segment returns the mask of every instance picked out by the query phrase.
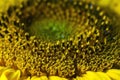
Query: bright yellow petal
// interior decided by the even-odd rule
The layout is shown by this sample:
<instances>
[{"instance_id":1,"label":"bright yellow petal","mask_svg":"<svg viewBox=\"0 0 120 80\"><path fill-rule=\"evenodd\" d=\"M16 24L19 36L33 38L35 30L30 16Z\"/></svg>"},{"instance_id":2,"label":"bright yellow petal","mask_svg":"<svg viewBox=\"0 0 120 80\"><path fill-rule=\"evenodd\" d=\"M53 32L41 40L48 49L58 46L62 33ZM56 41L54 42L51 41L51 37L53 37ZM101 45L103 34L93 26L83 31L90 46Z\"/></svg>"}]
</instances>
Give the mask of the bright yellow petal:
<instances>
[{"instance_id":1,"label":"bright yellow petal","mask_svg":"<svg viewBox=\"0 0 120 80\"><path fill-rule=\"evenodd\" d=\"M85 79L88 80L101 80L99 76L97 76L99 75L95 73L97 72L87 71L85 75L82 76L87 78Z\"/></svg>"},{"instance_id":2,"label":"bright yellow petal","mask_svg":"<svg viewBox=\"0 0 120 80\"><path fill-rule=\"evenodd\" d=\"M120 70L115 69L112 69L108 70L106 74L111 78L114 80L120 80Z\"/></svg>"},{"instance_id":3,"label":"bright yellow petal","mask_svg":"<svg viewBox=\"0 0 120 80\"><path fill-rule=\"evenodd\" d=\"M99 75L97 76L99 76L101 80L111 80L109 76L105 73L101 72L97 72L95 73Z\"/></svg>"},{"instance_id":4,"label":"bright yellow petal","mask_svg":"<svg viewBox=\"0 0 120 80\"><path fill-rule=\"evenodd\" d=\"M43 76L39 77L34 76L30 79L26 79L29 80L48 80L47 76Z\"/></svg>"},{"instance_id":5,"label":"bright yellow petal","mask_svg":"<svg viewBox=\"0 0 120 80\"><path fill-rule=\"evenodd\" d=\"M6 74L2 74L0 77L0 80L8 80L6 76L4 75Z\"/></svg>"},{"instance_id":6,"label":"bright yellow petal","mask_svg":"<svg viewBox=\"0 0 120 80\"><path fill-rule=\"evenodd\" d=\"M49 80L67 80L69 79L59 77L57 76L51 76L50 75Z\"/></svg>"}]
</instances>

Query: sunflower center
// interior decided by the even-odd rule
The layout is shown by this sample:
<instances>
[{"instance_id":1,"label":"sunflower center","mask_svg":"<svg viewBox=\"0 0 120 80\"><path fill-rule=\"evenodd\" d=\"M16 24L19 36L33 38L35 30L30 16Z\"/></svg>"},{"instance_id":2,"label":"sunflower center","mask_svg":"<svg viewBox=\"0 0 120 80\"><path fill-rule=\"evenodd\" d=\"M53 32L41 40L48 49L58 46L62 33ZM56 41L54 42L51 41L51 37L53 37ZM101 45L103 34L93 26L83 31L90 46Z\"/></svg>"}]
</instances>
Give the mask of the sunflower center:
<instances>
[{"instance_id":1,"label":"sunflower center","mask_svg":"<svg viewBox=\"0 0 120 80\"><path fill-rule=\"evenodd\" d=\"M42 20L37 20L33 22L32 23L30 26L28 32L29 30L30 35L34 35L38 38L45 40L58 40L70 38L69 37L72 31L72 29L69 25L69 28L68 25L66 21L62 21L58 20L57 22L57 20L49 19L46 19Z\"/></svg>"}]
</instances>

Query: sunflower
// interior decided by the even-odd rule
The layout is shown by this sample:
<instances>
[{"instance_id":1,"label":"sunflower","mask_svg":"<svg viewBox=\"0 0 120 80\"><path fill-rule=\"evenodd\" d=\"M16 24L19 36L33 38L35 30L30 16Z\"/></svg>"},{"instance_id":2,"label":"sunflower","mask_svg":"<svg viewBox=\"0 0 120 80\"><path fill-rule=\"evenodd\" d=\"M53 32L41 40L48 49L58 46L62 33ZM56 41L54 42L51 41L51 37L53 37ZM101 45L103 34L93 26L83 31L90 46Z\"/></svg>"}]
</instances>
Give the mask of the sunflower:
<instances>
[{"instance_id":1,"label":"sunflower","mask_svg":"<svg viewBox=\"0 0 120 80\"><path fill-rule=\"evenodd\" d=\"M85 80L118 80L120 77L120 54L119 56L120 50L120 45L119 47L120 42L119 29L120 24L118 23L119 19L119 15L114 12L110 9L108 10L103 7L98 6L90 1L84 0L61 0L63 1L57 0L24 0L26 1L21 0L17 5L15 5L16 1L12 0L11 4L7 5L7 9L1 9L0 18L0 57L0 80Z\"/></svg>"}]
</instances>

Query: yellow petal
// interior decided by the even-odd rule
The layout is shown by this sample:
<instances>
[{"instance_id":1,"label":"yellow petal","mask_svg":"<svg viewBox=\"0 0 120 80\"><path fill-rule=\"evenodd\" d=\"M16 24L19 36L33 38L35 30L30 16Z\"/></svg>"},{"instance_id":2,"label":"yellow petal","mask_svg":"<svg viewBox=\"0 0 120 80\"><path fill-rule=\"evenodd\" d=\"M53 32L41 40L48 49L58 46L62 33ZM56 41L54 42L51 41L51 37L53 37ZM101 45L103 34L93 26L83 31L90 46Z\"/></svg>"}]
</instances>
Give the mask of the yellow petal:
<instances>
[{"instance_id":1,"label":"yellow petal","mask_svg":"<svg viewBox=\"0 0 120 80\"><path fill-rule=\"evenodd\" d=\"M109 5L111 0L99 0L98 4L104 6L108 6Z\"/></svg>"},{"instance_id":2,"label":"yellow petal","mask_svg":"<svg viewBox=\"0 0 120 80\"><path fill-rule=\"evenodd\" d=\"M50 75L49 80L67 80L69 79L59 77L57 76L51 76Z\"/></svg>"},{"instance_id":3,"label":"yellow petal","mask_svg":"<svg viewBox=\"0 0 120 80\"><path fill-rule=\"evenodd\" d=\"M48 80L47 76L42 76L41 75L40 80Z\"/></svg>"},{"instance_id":4,"label":"yellow petal","mask_svg":"<svg viewBox=\"0 0 120 80\"><path fill-rule=\"evenodd\" d=\"M97 76L99 75L95 73L97 72L87 71L85 75L82 76L87 78L85 79L88 80L101 80L99 76Z\"/></svg>"},{"instance_id":5,"label":"yellow petal","mask_svg":"<svg viewBox=\"0 0 120 80\"><path fill-rule=\"evenodd\" d=\"M19 80L20 78L20 73L21 75L20 70L18 70L9 76L9 80Z\"/></svg>"},{"instance_id":6,"label":"yellow petal","mask_svg":"<svg viewBox=\"0 0 120 80\"><path fill-rule=\"evenodd\" d=\"M4 70L2 74L5 74L6 76L14 72L14 70L12 69L8 69Z\"/></svg>"},{"instance_id":7,"label":"yellow petal","mask_svg":"<svg viewBox=\"0 0 120 80\"><path fill-rule=\"evenodd\" d=\"M111 9L115 11L116 13L120 15L120 0L113 0L112 2Z\"/></svg>"},{"instance_id":8,"label":"yellow petal","mask_svg":"<svg viewBox=\"0 0 120 80\"><path fill-rule=\"evenodd\" d=\"M115 69L111 69L106 72L106 73L111 79L116 80L120 80L120 70Z\"/></svg>"},{"instance_id":9,"label":"yellow petal","mask_svg":"<svg viewBox=\"0 0 120 80\"><path fill-rule=\"evenodd\" d=\"M8 67L4 67L0 66L0 74L2 74L6 69L7 71Z\"/></svg>"},{"instance_id":10,"label":"yellow petal","mask_svg":"<svg viewBox=\"0 0 120 80\"><path fill-rule=\"evenodd\" d=\"M6 76L4 75L6 74L2 74L0 77L0 80L8 80Z\"/></svg>"},{"instance_id":11,"label":"yellow petal","mask_svg":"<svg viewBox=\"0 0 120 80\"><path fill-rule=\"evenodd\" d=\"M95 73L99 75L97 76L99 76L101 80L111 80L109 76L105 73L101 72L97 72Z\"/></svg>"},{"instance_id":12,"label":"yellow petal","mask_svg":"<svg viewBox=\"0 0 120 80\"><path fill-rule=\"evenodd\" d=\"M31 80L48 80L47 76L44 76L38 77L35 76L30 79Z\"/></svg>"}]
</instances>

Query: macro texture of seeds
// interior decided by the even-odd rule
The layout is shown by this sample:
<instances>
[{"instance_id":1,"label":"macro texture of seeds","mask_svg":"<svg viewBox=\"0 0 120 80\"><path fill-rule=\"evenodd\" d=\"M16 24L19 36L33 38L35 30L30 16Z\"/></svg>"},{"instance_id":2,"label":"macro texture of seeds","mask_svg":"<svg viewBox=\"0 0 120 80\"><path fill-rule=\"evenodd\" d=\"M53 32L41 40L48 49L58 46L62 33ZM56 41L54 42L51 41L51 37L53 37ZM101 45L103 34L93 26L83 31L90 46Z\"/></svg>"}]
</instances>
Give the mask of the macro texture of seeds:
<instances>
[{"instance_id":1,"label":"macro texture of seeds","mask_svg":"<svg viewBox=\"0 0 120 80\"><path fill-rule=\"evenodd\" d=\"M120 68L120 45L119 47L120 42L119 35L117 29L118 26L119 28L119 24L116 24L116 18L112 16L108 13L103 10L99 7L91 3L86 2L81 0L82 1L76 0L62 0L64 1L58 0L29 0L25 3L23 3L19 6L13 6L9 7L8 11L4 12L5 13L0 13L0 43L0 57L0 66L8 66L15 69L19 69L22 73L22 76L58 76L68 78L73 78L77 76L80 76L88 71L105 71L113 68L118 69Z\"/></svg>"}]
</instances>

